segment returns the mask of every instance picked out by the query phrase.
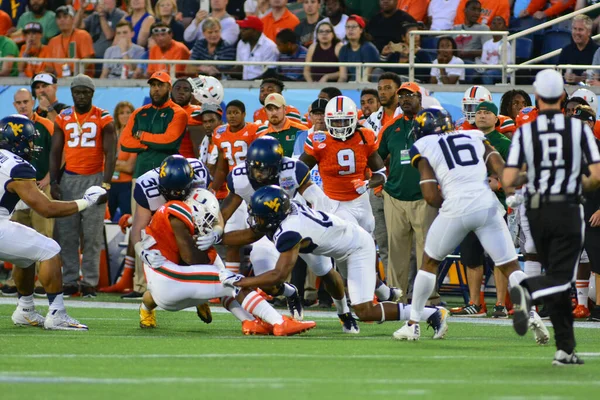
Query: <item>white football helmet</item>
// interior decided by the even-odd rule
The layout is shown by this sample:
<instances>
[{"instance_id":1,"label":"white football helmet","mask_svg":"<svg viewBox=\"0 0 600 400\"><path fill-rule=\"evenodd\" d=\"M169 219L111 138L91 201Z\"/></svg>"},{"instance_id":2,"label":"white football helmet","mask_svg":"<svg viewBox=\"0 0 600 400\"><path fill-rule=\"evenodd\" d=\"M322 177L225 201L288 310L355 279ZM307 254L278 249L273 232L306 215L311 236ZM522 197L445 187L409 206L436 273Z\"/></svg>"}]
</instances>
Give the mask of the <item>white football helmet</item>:
<instances>
[{"instance_id":1,"label":"white football helmet","mask_svg":"<svg viewBox=\"0 0 600 400\"><path fill-rule=\"evenodd\" d=\"M353 100L345 96L335 96L327 104L325 110L325 123L330 135L333 137L344 141L351 137L355 132L358 120L358 113L356 105Z\"/></svg>"},{"instance_id":2,"label":"white football helmet","mask_svg":"<svg viewBox=\"0 0 600 400\"><path fill-rule=\"evenodd\" d=\"M188 78L188 80L192 86L193 94L196 99L203 104L208 103L219 104L223 101L224 95L224 90L222 85L219 80L213 77L201 75L196 78Z\"/></svg>"},{"instance_id":3,"label":"white football helmet","mask_svg":"<svg viewBox=\"0 0 600 400\"><path fill-rule=\"evenodd\" d=\"M596 115L598 111L598 98L596 94L590 90L588 89L582 88L575 91L574 91L570 97L579 97L584 99L594 111Z\"/></svg>"},{"instance_id":4,"label":"white football helmet","mask_svg":"<svg viewBox=\"0 0 600 400\"><path fill-rule=\"evenodd\" d=\"M211 232L219 219L219 213L220 209L218 201L214 195L208 190L200 188L194 188L185 201L192 211L192 216L197 229L200 236L204 236Z\"/></svg>"},{"instance_id":5,"label":"white football helmet","mask_svg":"<svg viewBox=\"0 0 600 400\"><path fill-rule=\"evenodd\" d=\"M475 85L466 90L463 97L462 102L462 111L463 115L471 125L475 123L475 119L476 109L479 104L484 101L492 101L492 96L489 90L482 86Z\"/></svg>"}]
</instances>

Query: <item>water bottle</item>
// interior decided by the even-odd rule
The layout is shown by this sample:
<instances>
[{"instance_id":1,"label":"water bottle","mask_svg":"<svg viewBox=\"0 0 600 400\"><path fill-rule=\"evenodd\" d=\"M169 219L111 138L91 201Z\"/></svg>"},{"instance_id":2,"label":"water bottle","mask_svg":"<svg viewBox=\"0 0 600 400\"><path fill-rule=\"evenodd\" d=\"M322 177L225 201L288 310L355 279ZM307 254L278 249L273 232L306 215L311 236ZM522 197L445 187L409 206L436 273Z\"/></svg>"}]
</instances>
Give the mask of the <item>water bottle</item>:
<instances>
[{"instance_id":1,"label":"water bottle","mask_svg":"<svg viewBox=\"0 0 600 400\"><path fill-rule=\"evenodd\" d=\"M62 75L63 77L67 77L71 76L71 71L69 66L66 62L62 67Z\"/></svg>"},{"instance_id":2,"label":"water bottle","mask_svg":"<svg viewBox=\"0 0 600 400\"><path fill-rule=\"evenodd\" d=\"M127 64L123 64L122 67L121 79L127 79L128 77L129 69L129 65Z\"/></svg>"}]
</instances>

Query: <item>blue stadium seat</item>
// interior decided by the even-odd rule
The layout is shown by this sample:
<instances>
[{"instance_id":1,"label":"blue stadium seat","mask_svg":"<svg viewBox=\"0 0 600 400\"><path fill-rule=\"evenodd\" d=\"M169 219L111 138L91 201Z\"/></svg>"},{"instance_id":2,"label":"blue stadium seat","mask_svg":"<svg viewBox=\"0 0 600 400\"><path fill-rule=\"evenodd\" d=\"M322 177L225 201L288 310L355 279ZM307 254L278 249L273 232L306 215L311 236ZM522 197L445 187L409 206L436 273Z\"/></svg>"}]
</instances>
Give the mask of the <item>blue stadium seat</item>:
<instances>
[{"instance_id":1,"label":"blue stadium seat","mask_svg":"<svg viewBox=\"0 0 600 400\"><path fill-rule=\"evenodd\" d=\"M423 35L422 37L421 35L421 49L425 50L429 52L432 52L437 54L437 49L438 37L434 36L427 36Z\"/></svg>"},{"instance_id":2,"label":"blue stadium seat","mask_svg":"<svg viewBox=\"0 0 600 400\"><path fill-rule=\"evenodd\" d=\"M572 38L570 32L560 31L553 30L555 31L549 31L544 33L544 35L541 54L545 54L551 51L562 48L566 46L571 43ZM553 57L546 60L542 61L542 63L547 64L557 64L559 59L559 55Z\"/></svg>"},{"instance_id":3,"label":"blue stadium seat","mask_svg":"<svg viewBox=\"0 0 600 400\"><path fill-rule=\"evenodd\" d=\"M518 38L515 43L516 49L516 62L522 62L530 59L532 55L533 47L533 40L526 38Z\"/></svg>"},{"instance_id":4,"label":"blue stadium seat","mask_svg":"<svg viewBox=\"0 0 600 400\"><path fill-rule=\"evenodd\" d=\"M526 18L514 18L510 20L509 31L512 34L517 33L538 25L546 21L544 20L538 20L531 17ZM532 39L534 34L531 34L525 37Z\"/></svg>"}]
</instances>

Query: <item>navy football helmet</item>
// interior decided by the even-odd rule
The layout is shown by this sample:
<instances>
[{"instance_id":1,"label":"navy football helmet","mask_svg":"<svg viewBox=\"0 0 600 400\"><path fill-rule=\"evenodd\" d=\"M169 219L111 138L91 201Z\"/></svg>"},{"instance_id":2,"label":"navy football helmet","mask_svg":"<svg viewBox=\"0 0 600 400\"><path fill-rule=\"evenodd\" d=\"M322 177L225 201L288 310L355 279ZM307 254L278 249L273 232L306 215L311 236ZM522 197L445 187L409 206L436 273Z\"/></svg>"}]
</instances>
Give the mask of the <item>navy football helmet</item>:
<instances>
[{"instance_id":1,"label":"navy football helmet","mask_svg":"<svg viewBox=\"0 0 600 400\"><path fill-rule=\"evenodd\" d=\"M248 176L251 182L256 185L267 185L279 183L279 173L281 169L283 156L283 149L278 140L270 136L264 136L254 140L250 146L247 153L246 164L248 171Z\"/></svg>"},{"instance_id":2,"label":"navy football helmet","mask_svg":"<svg viewBox=\"0 0 600 400\"><path fill-rule=\"evenodd\" d=\"M159 173L158 191L168 200L183 200L191 193L194 175L194 171L188 160L184 157L180 155L173 155L164 159L160 166Z\"/></svg>"},{"instance_id":3,"label":"navy football helmet","mask_svg":"<svg viewBox=\"0 0 600 400\"><path fill-rule=\"evenodd\" d=\"M264 233L273 233L290 212L291 208L290 198L284 190L277 186L273 185L264 186L257 190L252 196L248 209L249 215L248 222L250 226L254 231Z\"/></svg>"},{"instance_id":4,"label":"navy football helmet","mask_svg":"<svg viewBox=\"0 0 600 400\"><path fill-rule=\"evenodd\" d=\"M34 140L40 136L33 122L26 117L18 114L14 114L6 117L0 120L0 148L7 150L20 157L26 160L30 160L34 159L41 149L33 144Z\"/></svg>"},{"instance_id":5,"label":"navy football helmet","mask_svg":"<svg viewBox=\"0 0 600 400\"><path fill-rule=\"evenodd\" d=\"M427 108L418 112L413 121L413 132L417 139L427 135L440 134L454 130L454 124L451 116L444 108Z\"/></svg>"}]
</instances>

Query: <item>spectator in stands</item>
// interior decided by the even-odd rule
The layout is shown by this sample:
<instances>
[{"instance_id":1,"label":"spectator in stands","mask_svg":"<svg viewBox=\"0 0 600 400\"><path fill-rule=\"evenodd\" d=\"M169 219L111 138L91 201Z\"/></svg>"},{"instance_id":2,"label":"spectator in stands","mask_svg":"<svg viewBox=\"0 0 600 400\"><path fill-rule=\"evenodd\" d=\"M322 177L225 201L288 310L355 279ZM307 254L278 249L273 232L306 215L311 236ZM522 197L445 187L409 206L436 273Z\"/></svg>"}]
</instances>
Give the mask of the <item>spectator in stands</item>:
<instances>
[{"instance_id":1,"label":"spectator in stands","mask_svg":"<svg viewBox=\"0 0 600 400\"><path fill-rule=\"evenodd\" d=\"M184 26L180 21L176 20L176 16L178 12L177 4L175 0L158 0L155 5L154 14L157 21L161 21L171 28L171 30L173 33L173 38L175 41L182 42L184 41Z\"/></svg>"},{"instance_id":2,"label":"spectator in stands","mask_svg":"<svg viewBox=\"0 0 600 400\"><path fill-rule=\"evenodd\" d=\"M271 12L261 19L264 27L263 32L267 37L273 41L275 41L276 36L281 30L286 29L294 30L300 22L298 18L293 13L287 9L288 0L270 0Z\"/></svg>"},{"instance_id":3,"label":"spectator in stands","mask_svg":"<svg viewBox=\"0 0 600 400\"><path fill-rule=\"evenodd\" d=\"M353 14L359 15L368 21L375 15L380 11L379 1L375 0L345 0L348 15Z\"/></svg>"},{"instance_id":4,"label":"spectator in stands","mask_svg":"<svg viewBox=\"0 0 600 400\"><path fill-rule=\"evenodd\" d=\"M482 51L482 56L481 63L489 65L502 65L502 54L503 50L502 43L502 35L493 35L492 38L484 43ZM481 78L484 85L492 85L501 81L502 71L501 69L486 69L482 72L482 76ZM507 31L507 25L503 17L498 15L493 18L491 25L491 31ZM507 53L507 62L512 65L513 62L512 57L511 44L507 41L506 51Z\"/></svg>"},{"instance_id":5,"label":"spectator in stands","mask_svg":"<svg viewBox=\"0 0 600 400\"><path fill-rule=\"evenodd\" d=\"M48 46L51 58L94 58L93 40L88 32L84 30L75 28L74 22L75 12L71 6L62 6L56 9L56 20L60 31L60 35L56 36L49 41ZM60 78L70 76L75 73L75 63L70 63L47 62L46 67L46 71L51 72ZM94 65L90 65L85 68L85 73L90 76L94 76ZM75 53L71 52L74 46Z\"/></svg>"},{"instance_id":6,"label":"spectator in stands","mask_svg":"<svg viewBox=\"0 0 600 400\"><path fill-rule=\"evenodd\" d=\"M285 87L284 83L282 81L275 78L266 78L262 80L259 91L259 102L262 106L253 113L253 121L256 123L264 123L268 120L264 104L266 98L269 94L274 93L282 94ZM286 105L285 112L286 117L295 122L303 123L300 111L295 107L291 105Z\"/></svg>"},{"instance_id":7,"label":"spectator in stands","mask_svg":"<svg viewBox=\"0 0 600 400\"><path fill-rule=\"evenodd\" d=\"M13 30L13 25L11 17L5 12L2 10L0 10L0 36L6 36L10 33L9 30Z\"/></svg>"},{"instance_id":8,"label":"spectator in stands","mask_svg":"<svg viewBox=\"0 0 600 400\"><path fill-rule=\"evenodd\" d=\"M325 18L317 24L314 35L313 40L316 40L318 36L316 32L321 23L325 22L329 22L333 27L334 33L340 41L344 41L345 37L345 25L349 16L346 13L346 8L344 0L325 0Z\"/></svg>"},{"instance_id":9,"label":"spectator in stands","mask_svg":"<svg viewBox=\"0 0 600 400\"><path fill-rule=\"evenodd\" d=\"M460 0L430 0L427 13L427 19L426 26L428 26L430 30L448 30L452 29Z\"/></svg>"},{"instance_id":10,"label":"spectator in stands","mask_svg":"<svg viewBox=\"0 0 600 400\"><path fill-rule=\"evenodd\" d=\"M184 28L187 28L196 15L199 10L200 2L198 1L180 0L176 1L178 12L175 17L175 19L182 22Z\"/></svg>"},{"instance_id":11,"label":"spectator in stands","mask_svg":"<svg viewBox=\"0 0 600 400\"><path fill-rule=\"evenodd\" d=\"M88 5L88 0L82 2L82 6L77 12L75 18L74 26L87 31L92 36L94 52L97 58L103 58L106 51L113 43L115 35L115 30L117 25L127 14L121 9L116 7L116 0L105 0L98 2L95 6L95 11L90 15L84 18L84 7ZM96 71L100 72L101 68L101 64L96 64Z\"/></svg>"},{"instance_id":12,"label":"spectator in stands","mask_svg":"<svg viewBox=\"0 0 600 400\"><path fill-rule=\"evenodd\" d=\"M337 37L334 33L334 28L331 22L323 21L318 26L316 31L318 40L309 47L306 59L307 62L338 62L339 52L342 46L342 42ZM340 81L340 67L312 67L308 65L304 67L304 77L307 82L319 82Z\"/></svg>"},{"instance_id":13,"label":"spectator in stands","mask_svg":"<svg viewBox=\"0 0 600 400\"><path fill-rule=\"evenodd\" d=\"M270 0L246 0L244 4L244 9L246 16L255 16L259 18L263 18L265 16L271 11L270 6Z\"/></svg>"},{"instance_id":14,"label":"spectator in stands","mask_svg":"<svg viewBox=\"0 0 600 400\"><path fill-rule=\"evenodd\" d=\"M132 176L135 166L137 155L136 153L125 152L117 148L117 155L115 167L111 183L111 188L108 194L108 208L112 222L118 222L120 215L131 214L132 190ZM136 108L129 101L122 101L116 104L113 115L117 142L119 142L120 136L130 116Z\"/></svg>"},{"instance_id":15,"label":"spectator in stands","mask_svg":"<svg viewBox=\"0 0 600 400\"><path fill-rule=\"evenodd\" d=\"M104 54L104 59L121 59L125 60L134 59L140 59L145 52L144 48L133 43L132 40L134 34L132 25L129 21L121 20L116 25L116 32L114 42L115 44L107 49ZM142 75L134 76L137 67L133 64L104 63L100 78L119 79L140 78Z\"/></svg>"},{"instance_id":16,"label":"spectator in stands","mask_svg":"<svg viewBox=\"0 0 600 400\"><path fill-rule=\"evenodd\" d=\"M193 46L190 58L192 60L209 60L234 61L236 58L236 47L223 39L221 35L221 24L219 20L209 16L202 25L203 34L204 38L197 40ZM200 74L212 76L219 78L225 73L233 68L229 65L186 65L186 71L191 74Z\"/></svg>"},{"instance_id":17,"label":"spectator in stands","mask_svg":"<svg viewBox=\"0 0 600 400\"><path fill-rule=\"evenodd\" d=\"M594 56L599 47L591 38L592 32L593 22L591 18L584 14L580 14L573 18L571 31L572 35L572 42L568 45L562 48L558 62L560 64L589 65L593 63ZM577 70L567 69L564 74L565 82L569 84L576 84L587 79L585 69Z\"/></svg>"},{"instance_id":18,"label":"spectator in stands","mask_svg":"<svg viewBox=\"0 0 600 400\"><path fill-rule=\"evenodd\" d=\"M169 26L162 22L155 22L151 28L152 40L157 44L149 50L149 60L188 60L190 57L190 51L183 43L173 40L172 32ZM161 71L169 72L169 64L149 64L146 73L148 79L154 72ZM175 67L176 75L179 76L185 74L186 67L184 64L180 64Z\"/></svg>"},{"instance_id":19,"label":"spectator in stands","mask_svg":"<svg viewBox=\"0 0 600 400\"><path fill-rule=\"evenodd\" d=\"M481 56L483 45L491 37L486 35L473 35L463 32L456 36L455 39L459 50L457 55L464 60L476 62ZM454 26L451 30L464 31L490 31L489 27L485 24L481 24L477 22L480 18L482 12L480 0L469 0L466 4L464 11L458 10L457 13L464 13L464 23Z\"/></svg>"},{"instance_id":20,"label":"spectator in stands","mask_svg":"<svg viewBox=\"0 0 600 400\"><path fill-rule=\"evenodd\" d=\"M184 33L184 40L189 43L193 43L197 40L203 38L203 33L201 26L204 20L209 16L218 19L221 24L221 36L225 42L233 45L237 44L240 33L240 28L233 17L226 12L227 0L210 0L211 10L210 14L203 10L199 10L195 18L187 28Z\"/></svg>"},{"instance_id":21,"label":"spectator in stands","mask_svg":"<svg viewBox=\"0 0 600 400\"><path fill-rule=\"evenodd\" d=\"M586 14L593 20L593 32L598 32L600 24L600 8L598 8ZM576 11L581 9L598 3L598 0L577 0L575 7Z\"/></svg>"},{"instance_id":22,"label":"spectator in stands","mask_svg":"<svg viewBox=\"0 0 600 400\"><path fill-rule=\"evenodd\" d=\"M60 103L57 99L56 95L57 89L57 79L55 75L50 73L41 73L36 75L35 75L31 82L31 86L34 99L38 99L38 106L35 111L37 114L54 122L57 115L64 109L68 108L67 104Z\"/></svg>"},{"instance_id":23,"label":"spectator in stands","mask_svg":"<svg viewBox=\"0 0 600 400\"><path fill-rule=\"evenodd\" d=\"M559 16L575 6L576 0L522 0L524 1L516 0L513 11L513 15L517 16L520 18L532 17L539 20L543 19L547 19Z\"/></svg>"},{"instance_id":24,"label":"spectator in stands","mask_svg":"<svg viewBox=\"0 0 600 400\"><path fill-rule=\"evenodd\" d=\"M364 119L368 118L372 113L377 111L381 105L378 94L376 89L372 89L368 88L361 91L360 98L360 107L363 114Z\"/></svg>"},{"instance_id":25,"label":"spectator in stands","mask_svg":"<svg viewBox=\"0 0 600 400\"><path fill-rule=\"evenodd\" d=\"M292 62L304 62L307 55L307 49L298 43L296 35L292 29L284 29L279 32L276 37L276 43L279 53L279 61ZM303 66L279 66L277 69L277 73L289 80L298 81L303 80Z\"/></svg>"},{"instance_id":26,"label":"spectator in stands","mask_svg":"<svg viewBox=\"0 0 600 400\"><path fill-rule=\"evenodd\" d=\"M386 71L390 71L400 75L409 76L409 70L407 65L409 61L409 46L410 32L421 29L418 23L408 23L404 25L405 35L403 41L399 43L390 43L383 48L380 58L382 62L399 65L398 67L394 67L386 68ZM421 48L421 41L420 35L415 35L414 39L415 46L414 63L430 63L432 60L429 52ZM424 82L429 81L430 75L430 68L425 67L423 68L415 68L415 79Z\"/></svg>"},{"instance_id":27,"label":"spectator in stands","mask_svg":"<svg viewBox=\"0 0 600 400\"><path fill-rule=\"evenodd\" d=\"M336 87L331 86L333 87L328 87L322 88L317 97L317 98L322 99L324 99L328 101L335 97L343 95L341 91Z\"/></svg>"},{"instance_id":28,"label":"spectator in stands","mask_svg":"<svg viewBox=\"0 0 600 400\"><path fill-rule=\"evenodd\" d=\"M22 14L17 23L17 29L22 30L29 22L37 22L41 24L44 34L42 41L42 43L47 44L52 37L56 36L59 32L56 19L56 15L53 11L49 11L47 5L47 0L29 0L28 5L29 11Z\"/></svg>"},{"instance_id":29,"label":"spectator in stands","mask_svg":"<svg viewBox=\"0 0 600 400\"><path fill-rule=\"evenodd\" d=\"M129 15L125 17L125 20L129 21L133 27L134 33L132 40L134 43L145 48L148 46L148 40L150 36L150 30L152 25L155 21L150 0L131 0Z\"/></svg>"},{"instance_id":30,"label":"spectator in stands","mask_svg":"<svg viewBox=\"0 0 600 400\"><path fill-rule=\"evenodd\" d=\"M381 7L381 12L374 16L368 24L366 30L374 38L373 42L380 53L385 46L391 42L396 43L401 42L405 35L403 25L406 23L416 23L415 19L407 13L397 8L398 0L378 0Z\"/></svg>"},{"instance_id":31,"label":"spectator in stands","mask_svg":"<svg viewBox=\"0 0 600 400\"><path fill-rule=\"evenodd\" d=\"M252 16L248 16L244 21L236 21L241 29L240 40L237 45L237 49L236 60L241 62L248 61L277 61L280 52L277 49L277 45L263 34L263 23L259 18ZM242 80L248 80L255 79L263 74L266 68L259 66L243 65L242 70ZM240 68L235 67L239 71Z\"/></svg>"},{"instance_id":32,"label":"spectator in stands","mask_svg":"<svg viewBox=\"0 0 600 400\"><path fill-rule=\"evenodd\" d=\"M399 0L397 8L408 13L418 22L425 22L426 20L428 8L430 0Z\"/></svg>"},{"instance_id":33,"label":"spectator in stands","mask_svg":"<svg viewBox=\"0 0 600 400\"><path fill-rule=\"evenodd\" d=\"M0 60L5 57L19 57L19 49L17 45L13 40L6 36L0 36ZM18 67L17 62L9 61L0 61L0 76L18 76Z\"/></svg>"},{"instance_id":34,"label":"spectator in stands","mask_svg":"<svg viewBox=\"0 0 600 400\"><path fill-rule=\"evenodd\" d=\"M530 96L526 92L522 90L512 89L504 93L500 101L500 115L503 115L509 117L514 121L515 121L521 110L526 107L530 107L532 104Z\"/></svg>"},{"instance_id":35,"label":"spectator in stands","mask_svg":"<svg viewBox=\"0 0 600 400\"><path fill-rule=\"evenodd\" d=\"M437 58L433 62L433 64L464 64L463 60L455 55L457 52L457 45L453 38L449 36L443 36L438 40L437 53ZM431 69L431 78L430 83L435 84L459 84L460 81L465 79L465 68L437 68L435 67Z\"/></svg>"},{"instance_id":36,"label":"spectator in stands","mask_svg":"<svg viewBox=\"0 0 600 400\"><path fill-rule=\"evenodd\" d=\"M42 44L43 28L38 22L33 22L28 24L22 29L25 36L25 45L21 47L21 49L19 57L26 59L27 58L47 58L49 55L49 51L48 47ZM18 67L19 75L22 76L32 77L37 74L43 72L45 69L45 63L41 61L23 61L18 63Z\"/></svg>"},{"instance_id":37,"label":"spectator in stands","mask_svg":"<svg viewBox=\"0 0 600 400\"><path fill-rule=\"evenodd\" d=\"M315 29L317 25L323 18L320 14L320 0L303 0L303 8L306 18L302 19L299 24L295 27L294 31L298 38L301 45L307 48L313 43Z\"/></svg>"},{"instance_id":38,"label":"spectator in stands","mask_svg":"<svg viewBox=\"0 0 600 400\"><path fill-rule=\"evenodd\" d=\"M493 18L497 15L502 16L508 22L510 18L510 7L509 0L479 0L481 11L480 16L476 22L485 25L490 25ZM454 23L456 25L464 24L467 20L465 11L468 6L473 0L461 0L461 1L457 9L456 17Z\"/></svg>"},{"instance_id":39,"label":"spectator in stands","mask_svg":"<svg viewBox=\"0 0 600 400\"><path fill-rule=\"evenodd\" d=\"M362 17L353 14L348 19L346 23L346 37L347 43L341 47L339 54L339 62L346 62L374 63L379 61L379 53L377 49L371 41L371 36L365 31L366 23ZM352 67L340 67L340 81L356 81L356 68ZM363 72L366 79L370 80L373 67L366 67Z\"/></svg>"}]
</instances>

